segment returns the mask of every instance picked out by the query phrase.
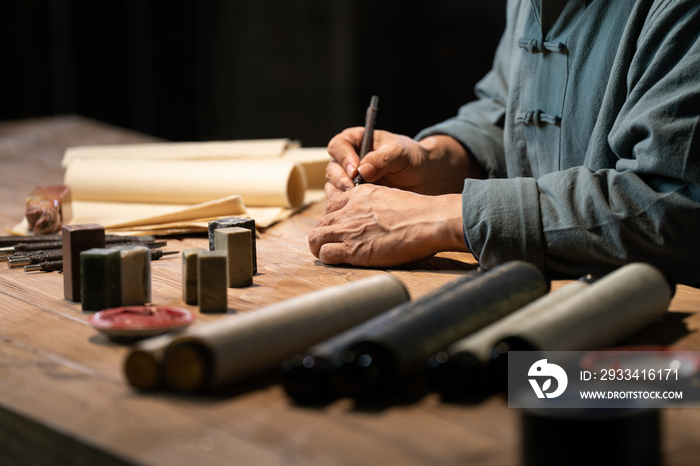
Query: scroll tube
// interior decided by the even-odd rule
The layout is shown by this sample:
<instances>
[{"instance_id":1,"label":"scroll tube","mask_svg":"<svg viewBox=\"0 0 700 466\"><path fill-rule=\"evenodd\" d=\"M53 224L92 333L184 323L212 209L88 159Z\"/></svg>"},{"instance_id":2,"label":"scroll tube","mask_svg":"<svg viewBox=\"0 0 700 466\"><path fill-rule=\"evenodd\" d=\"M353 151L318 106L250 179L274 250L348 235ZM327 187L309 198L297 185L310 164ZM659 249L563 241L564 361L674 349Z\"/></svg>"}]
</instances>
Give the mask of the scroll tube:
<instances>
[{"instance_id":1,"label":"scroll tube","mask_svg":"<svg viewBox=\"0 0 700 466\"><path fill-rule=\"evenodd\" d=\"M661 271L646 263L633 263L624 266L602 278L577 295L554 306L546 313L531 321L496 344L492 354L493 374L501 389L507 381L507 354L508 350L563 351L587 351L607 347L637 332L665 314L675 291L675 287Z\"/></svg>"},{"instance_id":2,"label":"scroll tube","mask_svg":"<svg viewBox=\"0 0 700 466\"><path fill-rule=\"evenodd\" d=\"M163 382L162 371L162 363L167 347L175 338L174 334L169 333L141 341L135 345L127 356L125 360L123 369L124 375L131 386L138 390L143 391L152 390L162 387Z\"/></svg>"},{"instance_id":3,"label":"scroll tube","mask_svg":"<svg viewBox=\"0 0 700 466\"><path fill-rule=\"evenodd\" d=\"M536 266L522 261L511 261L486 272L460 278L413 302L405 304L392 312L393 318L382 316L363 324L364 334L342 353L341 362L331 374L330 384L341 396L360 397L378 394L400 388L404 382L422 375L428 357L448 345L484 327L549 292L549 282Z\"/></svg>"},{"instance_id":4,"label":"scroll tube","mask_svg":"<svg viewBox=\"0 0 700 466\"><path fill-rule=\"evenodd\" d=\"M604 277L579 294L573 299L564 301L522 327L511 335L532 345L536 350L549 351L580 351L598 349L615 343L648 325L655 319L664 315L673 296L675 287L670 285L666 278L659 270L648 264L642 263L628 264Z\"/></svg>"},{"instance_id":5,"label":"scroll tube","mask_svg":"<svg viewBox=\"0 0 700 466\"><path fill-rule=\"evenodd\" d=\"M256 311L221 319L190 331L176 339L167 350L164 363L164 375L167 386L177 391L190 392L214 389L249 376L275 367L285 358L345 330L404 302L410 299L407 290L397 278L387 274L382 274L348 284L332 287L287 300Z\"/></svg>"},{"instance_id":6,"label":"scroll tube","mask_svg":"<svg viewBox=\"0 0 700 466\"><path fill-rule=\"evenodd\" d=\"M577 295L589 287L589 283L585 281L576 281L538 299L475 333L452 344L442 351L430 357L428 361L430 385L444 397L464 397L472 395L476 396L489 390L487 372L493 348L500 340L517 332L520 328L548 312L555 306Z\"/></svg>"}]
</instances>

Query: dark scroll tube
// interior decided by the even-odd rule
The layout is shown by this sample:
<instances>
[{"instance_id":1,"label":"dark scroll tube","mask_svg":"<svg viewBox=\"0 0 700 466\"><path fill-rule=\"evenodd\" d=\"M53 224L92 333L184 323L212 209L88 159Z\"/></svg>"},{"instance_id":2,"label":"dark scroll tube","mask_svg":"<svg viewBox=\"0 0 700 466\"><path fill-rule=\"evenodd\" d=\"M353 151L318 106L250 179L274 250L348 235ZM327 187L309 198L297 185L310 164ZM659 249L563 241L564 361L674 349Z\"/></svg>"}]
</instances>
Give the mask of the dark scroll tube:
<instances>
[{"instance_id":1,"label":"dark scroll tube","mask_svg":"<svg viewBox=\"0 0 700 466\"><path fill-rule=\"evenodd\" d=\"M427 358L438 350L534 300L548 291L549 283L539 269L528 263L516 261L498 267L490 271L461 277L414 302L404 304L351 330L355 335L347 345L340 344L334 349L333 366L329 385L341 396L359 397L395 389L403 382L422 373ZM344 335L335 338L348 338Z\"/></svg>"}]
</instances>

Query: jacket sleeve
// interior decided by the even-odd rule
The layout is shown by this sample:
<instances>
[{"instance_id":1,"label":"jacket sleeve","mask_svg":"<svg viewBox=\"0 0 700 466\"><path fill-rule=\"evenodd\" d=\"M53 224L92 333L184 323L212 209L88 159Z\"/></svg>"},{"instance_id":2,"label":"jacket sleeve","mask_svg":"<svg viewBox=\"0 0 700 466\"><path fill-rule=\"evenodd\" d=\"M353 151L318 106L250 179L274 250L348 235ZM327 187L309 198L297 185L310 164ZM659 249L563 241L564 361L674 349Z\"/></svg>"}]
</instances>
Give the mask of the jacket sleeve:
<instances>
[{"instance_id":1,"label":"jacket sleeve","mask_svg":"<svg viewBox=\"0 0 700 466\"><path fill-rule=\"evenodd\" d=\"M511 259L526 259L550 271L571 275L608 272L622 264L637 261L648 262L668 272L677 282L691 284L700 282L700 7L695 0L658 1L654 1L638 34L625 38L628 53L618 53L597 125L586 155L587 161L608 159L607 167L594 163L544 175L538 179L466 180L463 195L463 214L466 237L474 254L486 269Z\"/></svg>"}]
</instances>

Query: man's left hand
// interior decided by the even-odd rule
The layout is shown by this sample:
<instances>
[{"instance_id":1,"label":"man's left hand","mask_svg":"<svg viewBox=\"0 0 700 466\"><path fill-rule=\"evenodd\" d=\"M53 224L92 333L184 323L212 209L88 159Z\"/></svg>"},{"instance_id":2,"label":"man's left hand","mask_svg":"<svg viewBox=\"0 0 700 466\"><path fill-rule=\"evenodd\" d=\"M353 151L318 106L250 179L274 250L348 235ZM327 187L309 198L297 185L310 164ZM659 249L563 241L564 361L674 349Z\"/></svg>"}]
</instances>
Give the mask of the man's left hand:
<instances>
[{"instance_id":1,"label":"man's left hand","mask_svg":"<svg viewBox=\"0 0 700 466\"><path fill-rule=\"evenodd\" d=\"M348 264L371 267L388 267L423 260L440 251L467 251L462 231L461 194L452 194L437 196L427 196L380 186L364 184L345 192L338 192L329 200L323 216L309 235L309 245L312 253L326 264Z\"/></svg>"}]
</instances>

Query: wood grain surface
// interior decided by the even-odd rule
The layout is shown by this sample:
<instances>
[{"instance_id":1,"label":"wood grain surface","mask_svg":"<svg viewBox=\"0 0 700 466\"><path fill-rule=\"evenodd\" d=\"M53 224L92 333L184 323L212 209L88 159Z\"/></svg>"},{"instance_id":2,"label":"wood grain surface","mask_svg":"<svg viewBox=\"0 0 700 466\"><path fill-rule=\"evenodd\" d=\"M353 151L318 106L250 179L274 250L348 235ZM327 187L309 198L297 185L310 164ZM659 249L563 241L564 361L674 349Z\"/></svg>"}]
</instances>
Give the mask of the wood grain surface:
<instances>
[{"instance_id":1,"label":"wood grain surface","mask_svg":"<svg viewBox=\"0 0 700 466\"><path fill-rule=\"evenodd\" d=\"M24 273L0 263L0 465L111 465L132 464L155 465L295 465L514 465L519 463L519 412L508 408L500 396L472 405L446 404L433 394L414 402L387 406L362 406L344 398L324 406L300 407L291 403L273 377L262 377L217 396L182 396L165 393L141 394L129 389L121 370L127 347L108 340L90 327L79 305L63 299L63 277L57 273ZM442 254L423 262L387 271L322 265L308 251L307 236L324 209L322 202L265 231L258 242L259 271L251 288L228 289L229 312L247 312L301 294L375 274L392 273L402 280L414 299L477 266L470 254ZM24 216L24 198L35 185L62 184L61 156L67 146L155 141L155 139L78 117L57 117L0 123L0 227L11 227ZM700 291L680 285L667 317L630 339L627 343L652 343L700 351ZM663 412L665 465L696 465L700 452L700 410L676 409ZM152 262L154 303L188 308L197 314L200 324L220 317L198 314L196 307L182 303L180 256ZM166 251L208 246L206 237L170 239ZM554 290L566 282L556 281Z\"/></svg>"}]
</instances>

